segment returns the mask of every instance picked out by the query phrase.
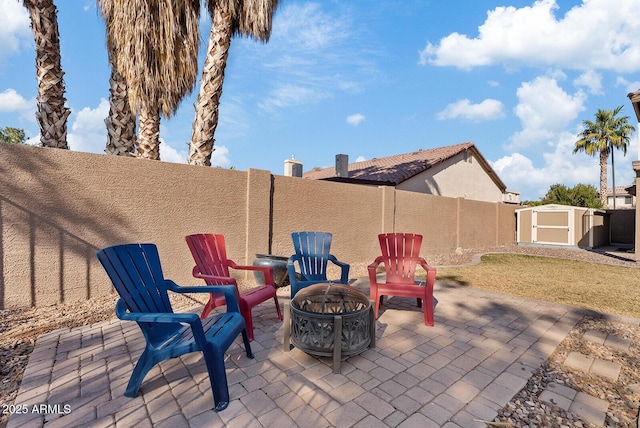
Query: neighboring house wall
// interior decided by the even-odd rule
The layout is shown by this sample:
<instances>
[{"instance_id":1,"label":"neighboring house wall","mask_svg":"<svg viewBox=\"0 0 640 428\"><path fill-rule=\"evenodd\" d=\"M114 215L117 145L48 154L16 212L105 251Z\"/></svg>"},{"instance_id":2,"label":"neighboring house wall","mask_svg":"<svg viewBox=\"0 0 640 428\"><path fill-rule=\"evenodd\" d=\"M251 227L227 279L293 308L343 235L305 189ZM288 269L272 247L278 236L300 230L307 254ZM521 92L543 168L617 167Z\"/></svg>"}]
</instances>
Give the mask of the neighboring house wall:
<instances>
[{"instance_id":1,"label":"neighboring house wall","mask_svg":"<svg viewBox=\"0 0 640 428\"><path fill-rule=\"evenodd\" d=\"M480 248L514 243L515 206L406 192L387 186L373 187L278 176L259 170L240 171L10 144L0 144L0 308L39 306L76 301L114 293L112 285L95 257L96 251L110 245L133 242L152 242L158 246L165 276L183 285L204 284L191 276L193 262L184 239L185 235L196 233L223 233L226 238L229 258L240 264L251 264L257 253L292 255L291 231L320 230L334 233L332 252L341 260L351 264L351 277L367 276L367 266L380 254L376 234L384 232L413 232L425 235L421 255L429 260L454 252L458 248ZM242 287L253 279L251 274L238 273Z\"/></svg>"},{"instance_id":2,"label":"neighboring house wall","mask_svg":"<svg viewBox=\"0 0 640 428\"><path fill-rule=\"evenodd\" d=\"M636 200L635 196L629 195L618 195L617 193L616 198L616 209L625 209L634 208L636 205ZM607 206L612 209L614 205L613 200L613 195L607 197Z\"/></svg>"},{"instance_id":3,"label":"neighboring house wall","mask_svg":"<svg viewBox=\"0 0 640 428\"><path fill-rule=\"evenodd\" d=\"M474 200L492 202L502 202L504 198L501 190L482 167L471 151L459 154L397 185L397 189L450 197L459 197Z\"/></svg>"}]
</instances>

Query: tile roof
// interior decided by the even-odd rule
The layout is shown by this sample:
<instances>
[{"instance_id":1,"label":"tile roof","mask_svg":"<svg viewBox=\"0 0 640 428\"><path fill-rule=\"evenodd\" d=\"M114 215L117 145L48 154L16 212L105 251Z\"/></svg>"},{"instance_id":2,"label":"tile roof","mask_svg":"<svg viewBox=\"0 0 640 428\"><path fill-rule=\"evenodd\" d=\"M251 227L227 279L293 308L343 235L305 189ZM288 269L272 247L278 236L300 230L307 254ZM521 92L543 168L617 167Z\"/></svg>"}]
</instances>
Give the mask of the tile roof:
<instances>
[{"instance_id":1,"label":"tile roof","mask_svg":"<svg viewBox=\"0 0 640 428\"><path fill-rule=\"evenodd\" d=\"M468 142L454 145L429 149L423 149L413 152L352 163L348 164L348 179L339 181L378 183L393 185L397 185L416 175L421 173L438 164L467 150L471 150L482 166L496 183L500 189L504 191L506 187L472 142ZM335 167L311 170L303 174L303 178L312 179L337 179Z\"/></svg>"},{"instance_id":2,"label":"tile roof","mask_svg":"<svg viewBox=\"0 0 640 428\"><path fill-rule=\"evenodd\" d=\"M631 195L635 195L635 184L631 184L633 185L621 186L615 186L616 196ZM613 188L608 186L607 191L607 195L609 196L613 196Z\"/></svg>"}]
</instances>

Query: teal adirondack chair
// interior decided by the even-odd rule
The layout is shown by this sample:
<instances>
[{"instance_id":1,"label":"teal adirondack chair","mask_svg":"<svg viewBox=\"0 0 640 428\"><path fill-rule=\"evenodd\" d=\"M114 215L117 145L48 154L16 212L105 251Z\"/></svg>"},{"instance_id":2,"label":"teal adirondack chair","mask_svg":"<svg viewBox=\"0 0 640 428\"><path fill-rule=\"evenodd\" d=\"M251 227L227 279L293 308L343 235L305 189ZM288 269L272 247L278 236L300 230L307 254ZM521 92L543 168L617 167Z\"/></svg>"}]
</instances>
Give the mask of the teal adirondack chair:
<instances>
[{"instance_id":1,"label":"teal adirondack chair","mask_svg":"<svg viewBox=\"0 0 640 428\"><path fill-rule=\"evenodd\" d=\"M291 298L293 298L298 291L304 288L317 283L328 282L327 275L327 269L329 261L341 268L341 276L339 280L333 280L332 282L344 284L348 284L348 277L350 265L346 263L338 261L336 257L330 253L330 248L332 240L332 234L323 232L293 232L292 237L295 253L290 257L287 264L288 273L290 278ZM296 271L296 264L299 270L299 277Z\"/></svg>"},{"instance_id":2,"label":"teal adirondack chair","mask_svg":"<svg viewBox=\"0 0 640 428\"><path fill-rule=\"evenodd\" d=\"M162 361L189 353L199 351L203 352L210 380L216 411L224 410L229 404L229 393L224 361L225 353L241 332L247 356L253 358L244 319L239 312L237 292L233 285L223 286L200 286L180 287L172 281L164 278L157 248L154 244L126 244L104 248L96 254L105 269L120 297L116 305L116 313L119 319L137 322L146 340L146 346L135 367L131 376L124 395L128 397L135 397L145 376L151 368ZM215 315L202 320L196 313L174 313L169 300L168 291L179 293L223 293L226 301L227 312Z\"/></svg>"}]
</instances>

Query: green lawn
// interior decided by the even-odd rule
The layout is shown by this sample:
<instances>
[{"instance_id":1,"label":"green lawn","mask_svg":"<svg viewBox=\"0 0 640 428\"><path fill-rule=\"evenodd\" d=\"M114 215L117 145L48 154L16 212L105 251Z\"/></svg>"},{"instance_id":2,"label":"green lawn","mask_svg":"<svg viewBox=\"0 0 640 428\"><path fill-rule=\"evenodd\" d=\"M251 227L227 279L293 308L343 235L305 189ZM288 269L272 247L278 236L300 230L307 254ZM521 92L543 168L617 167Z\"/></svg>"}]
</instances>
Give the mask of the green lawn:
<instances>
[{"instance_id":1,"label":"green lawn","mask_svg":"<svg viewBox=\"0 0 640 428\"><path fill-rule=\"evenodd\" d=\"M437 279L445 282L553 302L577 306L599 311L640 318L640 269L544 257L512 254L489 254L482 256L480 264L468 267L438 269Z\"/></svg>"}]
</instances>

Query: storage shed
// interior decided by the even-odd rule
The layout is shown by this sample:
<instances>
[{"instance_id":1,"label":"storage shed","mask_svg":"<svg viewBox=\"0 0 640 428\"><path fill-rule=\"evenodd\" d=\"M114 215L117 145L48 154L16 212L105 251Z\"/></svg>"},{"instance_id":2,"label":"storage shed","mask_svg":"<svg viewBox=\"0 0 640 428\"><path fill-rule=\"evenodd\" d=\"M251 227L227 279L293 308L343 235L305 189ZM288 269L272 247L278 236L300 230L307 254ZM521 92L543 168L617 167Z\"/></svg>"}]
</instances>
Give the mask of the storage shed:
<instances>
[{"instance_id":1,"label":"storage shed","mask_svg":"<svg viewBox=\"0 0 640 428\"><path fill-rule=\"evenodd\" d=\"M592 248L610 243L610 225L609 214L602 210L589 208L551 204L520 209L516 210L517 244L537 244L580 247L581 248Z\"/></svg>"}]
</instances>

